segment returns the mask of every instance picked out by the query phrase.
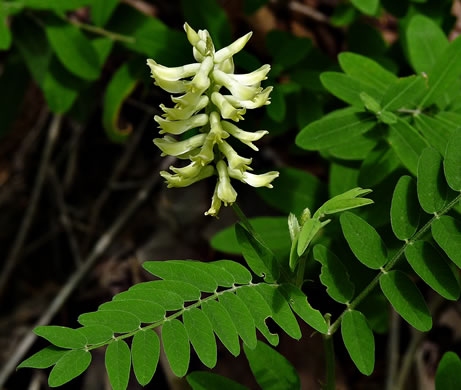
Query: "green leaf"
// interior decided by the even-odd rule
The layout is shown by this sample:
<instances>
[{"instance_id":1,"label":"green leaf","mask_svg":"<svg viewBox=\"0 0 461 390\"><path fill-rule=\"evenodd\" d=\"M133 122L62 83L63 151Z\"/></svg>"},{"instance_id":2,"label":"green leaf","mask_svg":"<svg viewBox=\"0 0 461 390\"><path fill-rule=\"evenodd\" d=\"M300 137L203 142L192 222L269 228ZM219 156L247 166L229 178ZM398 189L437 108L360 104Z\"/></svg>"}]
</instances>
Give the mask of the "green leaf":
<instances>
[{"instance_id":1,"label":"green leaf","mask_svg":"<svg viewBox=\"0 0 461 390\"><path fill-rule=\"evenodd\" d=\"M216 364L217 355L216 346L216 342L210 321L206 315L200 310L196 308L185 310L182 316L184 324L190 341L196 352L199 358L206 367L213 368Z\"/></svg>"},{"instance_id":2,"label":"green leaf","mask_svg":"<svg viewBox=\"0 0 461 390\"><path fill-rule=\"evenodd\" d=\"M143 268L154 275L167 280L179 280L196 286L200 291L213 292L217 289L218 285L216 281L210 274L188 264L182 263L184 262L179 263L172 261L149 261L143 263Z\"/></svg>"},{"instance_id":3,"label":"green leaf","mask_svg":"<svg viewBox=\"0 0 461 390\"><path fill-rule=\"evenodd\" d=\"M85 336L75 329L65 327L57 326L39 326L34 329L34 333L39 336L47 340L52 344L56 346L61 348L76 349L85 347L87 344L87 340Z\"/></svg>"},{"instance_id":4,"label":"green leaf","mask_svg":"<svg viewBox=\"0 0 461 390\"><path fill-rule=\"evenodd\" d=\"M10 30L7 25L7 22L8 14L3 8L0 8L0 50L7 50L10 48L12 40L12 35Z\"/></svg>"},{"instance_id":5,"label":"green leaf","mask_svg":"<svg viewBox=\"0 0 461 390\"><path fill-rule=\"evenodd\" d=\"M452 130L445 124L440 119L431 117L422 113L414 117L415 124L416 128L420 131L423 137L427 140L429 144L437 150L440 154L444 155L446 151L447 144L451 134L452 134Z\"/></svg>"},{"instance_id":6,"label":"green leaf","mask_svg":"<svg viewBox=\"0 0 461 390\"><path fill-rule=\"evenodd\" d=\"M160 342L158 337L154 330L146 330L138 331L133 338L131 346L132 362L134 373L139 383L143 386L147 385L152 379L155 373L159 359L160 349Z\"/></svg>"},{"instance_id":7,"label":"green leaf","mask_svg":"<svg viewBox=\"0 0 461 390\"><path fill-rule=\"evenodd\" d=\"M98 307L98 310L104 311L108 310L113 311L115 310L130 313L137 317L141 323L150 323L164 319L165 313L165 309L160 305L149 301L137 299L128 299L126 300L116 300L104 303Z\"/></svg>"},{"instance_id":8,"label":"green leaf","mask_svg":"<svg viewBox=\"0 0 461 390\"><path fill-rule=\"evenodd\" d=\"M343 317L341 323L341 331L343 340L347 350L351 358L361 373L365 375L369 375L374 371L375 355L375 346L373 333L369 326L365 317L361 312L353 310L348 310Z\"/></svg>"},{"instance_id":9,"label":"green leaf","mask_svg":"<svg viewBox=\"0 0 461 390\"><path fill-rule=\"evenodd\" d=\"M406 40L408 47L410 62L415 72L419 73L424 72L429 73L432 69L437 60L448 46L448 41L443 31L434 20L421 14L415 14L410 20L406 29Z\"/></svg>"},{"instance_id":10,"label":"green leaf","mask_svg":"<svg viewBox=\"0 0 461 390\"><path fill-rule=\"evenodd\" d=\"M313 46L311 40L305 37L299 37L285 31L274 29L269 32L266 36L266 46L269 53L273 59L273 63L279 65L283 68L288 68L297 64L305 58L311 50Z\"/></svg>"},{"instance_id":11,"label":"green leaf","mask_svg":"<svg viewBox=\"0 0 461 390\"><path fill-rule=\"evenodd\" d=\"M300 257L306 250L310 243L316 235L322 228L326 220L323 224L318 218L311 218L306 221L303 225L299 234L297 244L297 253ZM294 270L296 263L290 263L291 270Z\"/></svg>"},{"instance_id":12,"label":"green leaf","mask_svg":"<svg viewBox=\"0 0 461 390\"><path fill-rule=\"evenodd\" d=\"M271 104L266 108L268 116L275 122L280 123L285 119L287 109L286 106L285 96L283 94L279 85L276 85L271 94Z\"/></svg>"},{"instance_id":13,"label":"green leaf","mask_svg":"<svg viewBox=\"0 0 461 390\"><path fill-rule=\"evenodd\" d=\"M50 43L61 63L73 74L86 80L95 80L99 77L100 69L100 65L97 53L94 49L90 42L85 36L77 27L54 16L49 15L46 24L45 30Z\"/></svg>"},{"instance_id":14,"label":"green leaf","mask_svg":"<svg viewBox=\"0 0 461 390\"><path fill-rule=\"evenodd\" d=\"M322 264L320 279L321 283L327 288L327 292L330 297L336 301L344 304L350 301L354 295L354 285L351 281L346 268L337 256L323 245L318 244L314 248L313 255L315 260Z\"/></svg>"},{"instance_id":15,"label":"green leaf","mask_svg":"<svg viewBox=\"0 0 461 390\"><path fill-rule=\"evenodd\" d=\"M448 143L445 155L444 164L444 171L446 179L448 184L453 190L457 191L461 191L461 152L460 154L461 146L461 129L453 133Z\"/></svg>"},{"instance_id":16,"label":"green leaf","mask_svg":"<svg viewBox=\"0 0 461 390\"><path fill-rule=\"evenodd\" d=\"M90 352L82 350L71 350L61 357L51 371L48 380L49 387L58 387L70 381L84 372L91 363L92 357Z\"/></svg>"},{"instance_id":17,"label":"green leaf","mask_svg":"<svg viewBox=\"0 0 461 390\"><path fill-rule=\"evenodd\" d=\"M422 295L416 286L406 274L399 270L395 270L384 274L379 279L381 290L394 308L411 326L423 332L430 330L432 326L432 318Z\"/></svg>"},{"instance_id":18,"label":"green leaf","mask_svg":"<svg viewBox=\"0 0 461 390\"><path fill-rule=\"evenodd\" d=\"M372 187L380 183L400 166L400 161L393 149L389 147L386 143L382 142L377 145L365 158L360 167L358 182L361 186L368 187Z\"/></svg>"},{"instance_id":19,"label":"green leaf","mask_svg":"<svg viewBox=\"0 0 461 390\"><path fill-rule=\"evenodd\" d=\"M395 188L392 199L391 208L391 223L392 229L396 237L401 240L406 240L412 237L416 232L418 228L420 219L420 210L417 199L417 193L416 184L410 176L402 176L399 180Z\"/></svg>"},{"instance_id":20,"label":"green leaf","mask_svg":"<svg viewBox=\"0 0 461 390\"><path fill-rule=\"evenodd\" d=\"M222 268L231 274L235 280L235 284L248 284L252 281L252 276L250 272L246 268L240 264L234 261L226 260L218 260L220 261L211 262L211 264L214 264Z\"/></svg>"},{"instance_id":21,"label":"green leaf","mask_svg":"<svg viewBox=\"0 0 461 390\"><path fill-rule=\"evenodd\" d=\"M364 220L350 212L346 212L341 215L340 220L343 233L352 251L358 259L360 261L366 266L373 269L378 269L385 265L387 261L387 250L381 238L375 229Z\"/></svg>"},{"instance_id":22,"label":"green leaf","mask_svg":"<svg viewBox=\"0 0 461 390\"><path fill-rule=\"evenodd\" d=\"M258 188L257 192L260 197L272 207L285 213L290 213L299 214L307 207L313 210L318 204L318 199L322 198L324 193L324 184L313 175L303 170L286 167L279 169L280 176L277 180L277 185L273 189L263 188Z\"/></svg>"},{"instance_id":23,"label":"green leaf","mask_svg":"<svg viewBox=\"0 0 461 390\"><path fill-rule=\"evenodd\" d=\"M113 337L113 331L109 327L101 325L93 325L89 326L85 326L77 329L79 333L83 334L87 339L87 344L92 345L102 343L107 341Z\"/></svg>"},{"instance_id":24,"label":"green leaf","mask_svg":"<svg viewBox=\"0 0 461 390\"><path fill-rule=\"evenodd\" d=\"M429 90L419 106L426 107L433 103L437 102L438 99L445 94L448 89L458 80L461 74L461 37L459 37L449 44L449 45L437 59L429 75Z\"/></svg>"},{"instance_id":25,"label":"green leaf","mask_svg":"<svg viewBox=\"0 0 461 390\"><path fill-rule=\"evenodd\" d=\"M357 186L358 176L359 173L356 164L352 164L347 162L331 161L330 165L329 176L328 190L330 198L342 193L350 189Z\"/></svg>"},{"instance_id":26,"label":"green leaf","mask_svg":"<svg viewBox=\"0 0 461 390\"><path fill-rule=\"evenodd\" d=\"M361 92L360 94L360 98L362 101L367 110L375 114L380 114L382 109L379 103L372 97L365 92Z\"/></svg>"},{"instance_id":27,"label":"green leaf","mask_svg":"<svg viewBox=\"0 0 461 390\"><path fill-rule=\"evenodd\" d=\"M340 199L336 199L336 197L326 202L320 209L322 214L332 214L368 205L373 204L373 200L366 198L360 198Z\"/></svg>"},{"instance_id":28,"label":"green leaf","mask_svg":"<svg viewBox=\"0 0 461 390\"><path fill-rule=\"evenodd\" d=\"M291 309L310 326L322 334L326 334L328 330L328 326L324 318L320 312L312 307L307 300L306 296L299 288L292 284L281 284L280 291L290 305Z\"/></svg>"},{"instance_id":29,"label":"green leaf","mask_svg":"<svg viewBox=\"0 0 461 390\"><path fill-rule=\"evenodd\" d=\"M139 319L132 314L124 311L97 311L81 314L78 318L78 322L82 325L86 326L95 325L103 325L108 327L115 333L124 333L129 332L135 330L139 327L140 323Z\"/></svg>"},{"instance_id":30,"label":"green leaf","mask_svg":"<svg viewBox=\"0 0 461 390\"><path fill-rule=\"evenodd\" d=\"M225 287L233 287L235 281L231 273L228 272L224 269L216 265L206 262L197 261L193 260L170 260L168 261L177 264L184 265L192 267L209 275L214 279L218 286Z\"/></svg>"},{"instance_id":31,"label":"green leaf","mask_svg":"<svg viewBox=\"0 0 461 390\"><path fill-rule=\"evenodd\" d=\"M268 248L259 241L239 223L235 227L235 232L245 260L254 273L260 276L263 276L267 282L271 282L277 280L279 273L278 265L273 255Z\"/></svg>"},{"instance_id":32,"label":"green leaf","mask_svg":"<svg viewBox=\"0 0 461 390\"><path fill-rule=\"evenodd\" d=\"M91 6L91 16L93 21L95 25L99 26L103 26L107 23L115 9L119 3L119 0L93 0Z\"/></svg>"},{"instance_id":33,"label":"green leaf","mask_svg":"<svg viewBox=\"0 0 461 390\"><path fill-rule=\"evenodd\" d=\"M337 72L323 72L320 76L321 83L327 90L337 97L345 102L358 107L363 107L363 103L360 97L360 93L364 91L374 97L379 98L380 92L374 88L362 83L359 79L353 78L345 74Z\"/></svg>"},{"instance_id":34,"label":"green leaf","mask_svg":"<svg viewBox=\"0 0 461 390\"><path fill-rule=\"evenodd\" d=\"M244 346L244 351L250 365L251 370L257 382L262 389L263 390L278 390L282 389L287 390L299 390L301 387L300 380L296 370L288 360L279 353L267 345L260 341L258 341L256 348L251 349Z\"/></svg>"},{"instance_id":35,"label":"green leaf","mask_svg":"<svg viewBox=\"0 0 461 390\"><path fill-rule=\"evenodd\" d=\"M296 138L296 144L300 147L307 150L320 150L334 147L346 142L351 138L365 133L373 128L376 123L369 114L361 113L352 113L340 116L328 117L315 121L303 128Z\"/></svg>"},{"instance_id":36,"label":"green leaf","mask_svg":"<svg viewBox=\"0 0 461 390\"><path fill-rule=\"evenodd\" d=\"M250 219L251 224L261 237L264 242L277 254L275 255L284 256L290 249L290 239L287 227L286 217L259 217ZM214 249L231 254L242 254L241 248L237 240L235 233L235 225L231 225L231 226L220 231L211 239L211 245Z\"/></svg>"},{"instance_id":37,"label":"green leaf","mask_svg":"<svg viewBox=\"0 0 461 390\"><path fill-rule=\"evenodd\" d=\"M162 290L174 293L178 295L185 301L195 301L199 299L201 294L199 289L191 284L179 281L169 280L155 280L136 284L130 287L129 291L136 290L143 290L145 289L149 291L154 290ZM250 279L251 281L251 274Z\"/></svg>"},{"instance_id":38,"label":"green leaf","mask_svg":"<svg viewBox=\"0 0 461 390\"><path fill-rule=\"evenodd\" d=\"M394 83L399 78L368 57L357 54L348 52L343 52L338 57L340 65L344 72L350 76L359 80L363 83L368 85L383 93L387 89L389 85Z\"/></svg>"},{"instance_id":39,"label":"green leaf","mask_svg":"<svg viewBox=\"0 0 461 390\"><path fill-rule=\"evenodd\" d=\"M360 135L351 137L341 144L328 149L325 151L333 157L344 160L363 160L371 151L375 147L378 142L378 139L381 135L382 126L375 126L372 130Z\"/></svg>"},{"instance_id":40,"label":"green leaf","mask_svg":"<svg viewBox=\"0 0 461 390\"><path fill-rule=\"evenodd\" d=\"M223 306L222 304L213 300L202 303L202 309L211 323L214 331L223 344L234 356L238 356L240 352L240 345L237 331L228 312Z\"/></svg>"},{"instance_id":41,"label":"green leaf","mask_svg":"<svg viewBox=\"0 0 461 390\"><path fill-rule=\"evenodd\" d=\"M131 60L123 64L114 74L108 85L104 96L102 120L103 126L109 138L115 142L124 142L128 136L132 131L132 125L128 124L122 129L119 124L123 103L131 94L137 85L142 74L146 71L144 62L142 62L136 57Z\"/></svg>"},{"instance_id":42,"label":"green leaf","mask_svg":"<svg viewBox=\"0 0 461 390\"><path fill-rule=\"evenodd\" d=\"M381 102L382 108L384 110L391 111L395 111L402 108L411 108L414 102L418 100L427 88L427 80L421 76L414 75L408 77L400 78L386 89L384 96Z\"/></svg>"},{"instance_id":43,"label":"green leaf","mask_svg":"<svg viewBox=\"0 0 461 390\"><path fill-rule=\"evenodd\" d=\"M341 3L334 7L333 15L330 18L330 23L336 27L348 26L353 23L357 16L357 10L348 3Z\"/></svg>"},{"instance_id":44,"label":"green leaf","mask_svg":"<svg viewBox=\"0 0 461 390\"><path fill-rule=\"evenodd\" d=\"M113 300L116 301L139 300L152 302L161 306L165 311L182 309L184 301L178 294L166 290L154 289L134 289L136 290L131 290L120 293L114 296Z\"/></svg>"},{"instance_id":45,"label":"green leaf","mask_svg":"<svg viewBox=\"0 0 461 390\"><path fill-rule=\"evenodd\" d=\"M131 356L130 349L125 341L121 340L115 340L108 345L105 355L105 364L110 383L113 390L123 390L127 389L130 375L131 363Z\"/></svg>"},{"instance_id":46,"label":"green leaf","mask_svg":"<svg viewBox=\"0 0 461 390\"><path fill-rule=\"evenodd\" d=\"M227 378L217 374L209 372L201 371L194 371L186 377L188 384L191 386L192 390L224 390L222 389L231 390L249 390L248 388L237 383Z\"/></svg>"},{"instance_id":47,"label":"green leaf","mask_svg":"<svg viewBox=\"0 0 461 390\"><path fill-rule=\"evenodd\" d=\"M425 282L433 289L446 299L451 300L457 300L460 295L460 286L450 267L431 244L427 242L419 240L406 247L405 251L405 255L409 263L413 269L421 278Z\"/></svg>"},{"instance_id":48,"label":"green leaf","mask_svg":"<svg viewBox=\"0 0 461 390\"><path fill-rule=\"evenodd\" d=\"M449 351L444 354L437 368L435 380L435 390L456 390L459 388L459 384L461 380L461 361L457 354L453 352Z\"/></svg>"},{"instance_id":49,"label":"green leaf","mask_svg":"<svg viewBox=\"0 0 461 390\"><path fill-rule=\"evenodd\" d=\"M461 269L461 222L450 216L442 216L433 222L431 228L433 237L437 243L454 263Z\"/></svg>"},{"instance_id":50,"label":"green leaf","mask_svg":"<svg viewBox=\"0 0 461 390\"><path fill-rule=\"evenodd\" d=\"M250 313L254 320L255 326L272 345L276 346L279 342L279 337L277 334L271 333L265 321L268 318L272 316L272 310L264 299L253 287L249 286L242 286L237 291L237 295L245 304L248 308Z\"/></svg>"},{"instance_id":51,"label":"green leaf","mask_svg":"<svg viewBox=\"0 0 461 390\"><path fill-rule=\"evenodd\" d=\"M380 2L379 0L351 0L351 2L357 9L366 14L371 16L375 16L379 10Z\"/></svg>"},{"instance_id":52,"label":"green leaf","mask_svg":"<svg viewBox=\"0 0 461 390\"><path fill-rule=\"evenodd\" d=\"M427 148L423 150L418 163L417 176L417 190L419 202L424 211L430 214L436 213L443 209L446 204L447 198L447 191L448 189L444 178L442 162L442 157L434 148Z\"/></svg>"},{"instance_id":53,"label":"green leaf","mask_svg":"<svg viewBox=\"0 0 461 390\"><path fill-rule=\"evenodd\" d=\"M266 284L260 284L254 287L258 293L260 293L272 310L272 317L275 322L291 337L298 340L301 338L301 332L297 321L288 303L278 288L279 287Z\"/></svg>"},{"instance_id":54,"label":"green leaf","mask_svg":"<svg viewBox=\"0 0 461 390\"><path fill-rule=\"evenodd\" d=\"M171 368L174 374L179 377L183 377L187 372L189 366L190 356L190 350L189 339L183 323L178 320L175 319L166 321L162 327L162 341L164 350Z\"/></svg>"},{"instance_id":55,"label":"green leaf","mask_svg":"<svg viewBox=\"0 0 461 390\"><path fill-rule=\"evenodd\" d=\"M24 368L37 368L41 369L48 368L54 365L60 359L69 352L69 350L56 347L56 346L51 345L39 351L22 362L18 365L17 369Z\"/></svg>"},{"instance_id":56,"label":"green leaf","mask_svg":"<svg viewBox=\"0 0 461 390\"><path fill-rule=\"evenodd\" d=\"M390 130L388 140L391 146L405 167L414 175L416 175L419 157L423 150L428 146L426 142L412 126L403 120L399 120L398 122L390 126Z\"/></svg>"},{"instance_id":57,"label":"green leaf","mask_svg":"<svg viewBox=\"0 0 461 390\"><path fill-rule=\"evenodd\" d=\"M256 333L254 320L248 308L242 300L236 295L231 292L225 292L219 296L219 301L228 312L236 328L238 333L245 344L252 348L256 347Z\"/></svg>"}]
</instances>

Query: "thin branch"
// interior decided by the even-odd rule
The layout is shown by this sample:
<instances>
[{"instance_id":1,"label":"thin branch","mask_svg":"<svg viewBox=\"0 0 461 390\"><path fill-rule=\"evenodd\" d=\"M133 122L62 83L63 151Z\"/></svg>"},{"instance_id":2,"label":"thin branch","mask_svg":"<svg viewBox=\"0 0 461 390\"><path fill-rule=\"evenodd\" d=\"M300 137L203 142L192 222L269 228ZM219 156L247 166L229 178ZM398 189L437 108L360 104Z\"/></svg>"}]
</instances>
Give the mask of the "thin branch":
<instances>
[{"instance_id":1,"label":"thin branch","mask_svg":"<svg viewBox=\"0 0 461 390\"><path fill-rule=\"evenodd\" d=\"M301 3L294 1L290 1L288 4L288 8L292 11L296 12L308 17L309 18L318 22L325 23L329 23L329 18L325 15L314 8L303 3Z\"/></svg>"},{"instance_id":2,"label":"thin branch","mask_svg":"<svg viewBox=\"0 0 461 390\"><path fill-rule=\"evenodd\" d=\"M96 26L80 22L75 20L64 18L64 20L70 23L83 30L99 35L104 36L114 41L118 41L131 44L135 44L137 38L133 37L120 34L110 31L106 30L103 28Z\"/></svg>"},{"instance_id":3,"label":"thin branch","mask_svg":"<svg viewBox=\"0 0 461 390\"><path fill-rule=\"evenodd\" d=\"M34 326L34 328L38 326L47 325L53 318L75 289L79 284L86 274L94 265L98 259L109 247L116 236L138 208L147 198L152 189L158 183L160 176L156 170L146 181L143 187L138 191L136 195L113 223L95 244L93 248L81 266L76 270L53 300ZM23 338L10 358L0 370L0 388L2 388L7 380L18 364L23 358L35 341L37 336L32 332L28 332L28 334ZM176 160L172 156L164 159L159 170L165 170Z\"/></svg>"},{"instance_id":4,"label":"thin branch","mask_svg":"<svg viewBox=\"0 0 461 390\"><path fill-rule=\"evenodd\" d=\"M50 168L48 172L55 193L56 201L58 208L60 214L59 219L66 233L69 242L69 246L75 262L76 266L78 266L82 263L80 247L73 231L72 224L68 214L66 205L65 203L63 189L61 184L54 169Z\"/></svg>"},{"instance_id":5,"label":"thin branch","mask_svg":"<svg viewBox=\"0 0 461 390\"><path fill-rule=\"evenodd\" d=\"M52 120L48 130L48 136L43 151L37 176L28 206L23 219L18 233L14 241L5 263L4 267L0 275L0 298L6 287L12 273L18 261L20 252L26 239L37 209L38 202L40 197L47 172L48 166L50 162L52 153L61 129L62 121L62 116L58 115L55 115Z\"/></svg>"},{"instance_id":6,"label":"thin branch","mask_svg":"<svg viewBox=\"0 0 461 390\"><path fill-rule=\"evenodd\" d=\"M326 381L325 390L336 390L335 369L335 356L333 340L333 336L328 335L324 335L323 337L325 353L326 357L325 356L326 370Z\"/></svg>"}]
</instances>

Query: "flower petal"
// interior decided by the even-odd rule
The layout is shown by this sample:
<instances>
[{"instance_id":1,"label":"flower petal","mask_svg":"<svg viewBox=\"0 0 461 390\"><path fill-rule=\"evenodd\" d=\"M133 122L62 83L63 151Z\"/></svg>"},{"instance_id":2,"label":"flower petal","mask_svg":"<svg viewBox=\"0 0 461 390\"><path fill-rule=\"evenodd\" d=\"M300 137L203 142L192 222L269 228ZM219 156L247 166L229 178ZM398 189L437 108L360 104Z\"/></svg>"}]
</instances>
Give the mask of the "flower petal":
<instances>
[{"instance_id":1,"label":"flower petal","mask_svg":"<svg viewBox=\"0 0 461 390\"><path fill-rule=\"evenodd\" d=\"M222 202L220 198L218 196L218 184L217 182L212 198L212 200L210 209L203 214L217 217L218 214L221 207Z\"/></svg>"},{"instance_id":2,"label":"flower petal","mask_svg":"<svg viewBox=\"0 0 461 390\"><path fill-rule=\"evenodd\" d=\"M230 122L226 121L221 121L222 128L234 137L238 139L243 143L247 145L253 149L253 150L258 151L258 148L251 142L261 139L265 135L269 133L269 132L265 130L261 130L253 132L248 132L241 129L236 126Z\"/></svg>"},{"instance_id":3,"label":"flower petal","mask_svg":"<svg viewBox=\"0 0 461 390\"><path fill-rule=\"evenodd\" d=\"M253 99L256 95L262 91L262 88L258 87L252 87L241 84L235 79L230 75L223 72L218 69L212 71L212 76L217 84L221 85L227 88L232 94L236 99L243 100L249 100Z\"/></svg>"},{"instance_id":4,"label":"flower petal","mask_svg":"<svg viewBox=\"0 0 461 390\"><path fill-rule=\"evenodd\" d=\"M185 106L180 105L174 108L167 108L162 104L160 105L161 109L165 112L166 119L171 120L182 120L190 118L194 114L207 106L209 102L209 98L205 95L202 95L197 101L195 105L192 104Z\"/></svg>"},{"instance_id":5,"label":"flower petal","mask_svg":"<svg viewBox=\"0 0 461 390\"><path fill-rule=\"evenodd\" d=\"M222 117L226 119L230 119L236 122L244 119L243 116L247 110L245 108L241 109L235 108L229 101L225 99L223 95L218 92L213 92L211 96L212 102L217 106L220 111Z\"/></svg>"},{"instance_id":6,"label":"flower petal","mask_svg":"<svg viewBox=\"0 0 461 390\"><path fill-rule=\"evenodd\" d=\"M247 172L243 172L243 176L242 181L245 183L250 185L254 187L264 187L273 188L271 182L278 177L279 177L279 172L277 171L271 171L266 173L257 175Z\"/></svg>"},{"instance_id":7,"label":"flower petal","mask_svg":"<svg viewBox=\"0 0 461 390\"><path fill-rule=\"evenodd\" d=\"M161 134L167 133L177 135L182 134L190 129L200 127L205 125L208 121L208 114L198 114L184 120L173 120L173 121L165 119L160 116L156 115L153 119L160 125L158 126L162 129L158 132Z\"/></svg>"},{"instance_id":8,"label":"flower petal","mask_svg":"<svg viewBox=\"0 0 461 390\"><path fill-rule=\"evenodd\" d=\"M168 185L168 188L175 187L185 187L190 185L196 182L209 177L213 175L215 169L210 165L202 167L202 168L199 174L193 177L184 177L180 175L176 174L172 175L166 171L161 171L160 174L165 180Z\"/></svg>"},{"instance_id":9,"label":"flower petal","mask_svg":"<svg viewBox=\"0 0 461 390\"><path fill-rule=\"evenodd\" d=\"M151 74L155 79L159 78L165 80L172 81L176 81L180 79L190 77L194 75L199 71L201 63L195 63L177 67L168 67L161 65L157 63L152 59L148 59L147 64L151 70Z\"/></svg>"},{"instance_id":10,"label":"flower petal","mask_svg":"<svg viewBox=\"0 0 461 390\"><path fill-rule=\"evenodd\" d=\"M252 160L251 158L245 158L237 154L237 153L225 140L221 143L217 145L219 149L225 156L229 164L232 169L243 169L247 168L246 166L251 164Z\"/></svg>"},{"instance_id":11,"label":"flower petal","mask_svg":"<svg viewBox=\"0 0 461 390\"><path fill-rule=\"evenodd\" d=\"M226 165L224 161L220 160L217 164L217 169L219 177L217 194L219 199L223 201L226 206L235 202L237 197L237 194L234 188L232 187Z\"/></svg>"},{"instance_id":12,"label":"flower petal","mask_svg":"<svg viewBox=\"0 0 461 390\"><path fill-rule=\"evenodd\" d=\"M206 141L207 134L199 134L182 141L177 141L172 138L167 136L163 138L157 138L153 140L154 144L164 153L167 155L175 156L179 156L192 150L202 145Z\"/></svg>"},{"instance_id":13,"label":"flower petal","mask_svg":"<svg viewBox=\"0 0 461 390\"><path fill-rule=\"evenodd\" d=\"M252 35L252 32L250 32L245 35L241 37L228 46L221 49L215 53L214 58L214 63L220 63L226 60L242 50Z\"/></svg>"}]
</instances>

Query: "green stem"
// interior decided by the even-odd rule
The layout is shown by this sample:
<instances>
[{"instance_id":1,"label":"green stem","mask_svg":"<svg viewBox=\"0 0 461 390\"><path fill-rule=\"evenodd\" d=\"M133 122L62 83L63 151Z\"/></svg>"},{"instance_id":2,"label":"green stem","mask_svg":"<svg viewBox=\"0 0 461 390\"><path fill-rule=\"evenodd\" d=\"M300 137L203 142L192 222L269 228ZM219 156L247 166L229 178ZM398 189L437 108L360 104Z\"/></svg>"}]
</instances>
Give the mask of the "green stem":
<instances>
[{"instance_id":1,"label":"green stem","mask_svg":"<svg viewBox=\"0 0 461 390\"><path fill-rule=\"evenodd\" d=\"M105 36L113 40L131 44L134 44L137 40L133 37L127 36L106 30L100 27L67 19L65 20L83 30L85 30L98 35Z\"/></svg>"},{"instance_id":2,"label":"green stem","mask_svg":"<svg viewBox=\"0 0 461 390\"><path fill-rule=\"evenodd\" d=\"M310 251L310 247L309 246L303 255L298 259L298 269L296 275L296 285L301 289L304 282L304 278L305 270L307 262L308 255Z\"/></svg>"},{"instance_id":3,"label":"green stem","mask_svg":"<svg viewBox=\"0 0 461 390\"><path fill-rule=\"evenodd\" d=\"M411 239L406 241L404 245L399 250L386 265L362 291L348 306L330 327L327 334L331 335L334 334L338 329L341 323L343 317L347 310L352 310L357 307L360 302L377 286L380 277L382 273L386 273L390 271L400 259L404 253L406 248L428 231L434 221L451 210L461 199L461 194L459 194L444 208L424 225Z\"/></svg>"},{"instance_id":4,"label":"green stem","mask_svg":"<svg viewBox=\"0 0 461 390\"><path fill-rule=\"evenodd\" d=\"M326 358L325 357L326 367L326 381L325 390L335 390L336 387L335 382L335 355L334 350L333 337L329 335L324 335L323 338L325 352Z\"/></svg>"}]
</instances>

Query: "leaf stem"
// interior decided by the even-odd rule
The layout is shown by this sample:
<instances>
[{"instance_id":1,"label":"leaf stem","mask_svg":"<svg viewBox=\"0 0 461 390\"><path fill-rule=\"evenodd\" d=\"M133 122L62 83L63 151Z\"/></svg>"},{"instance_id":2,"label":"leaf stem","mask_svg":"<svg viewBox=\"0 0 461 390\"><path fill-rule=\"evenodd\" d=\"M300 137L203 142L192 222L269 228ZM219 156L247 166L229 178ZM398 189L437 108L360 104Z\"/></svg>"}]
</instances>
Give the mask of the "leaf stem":
<instances>
[{"instance_id":1,"label":"leaf stem","mask_svg":"<svg viewBox=\"0 0 461 390\"><path fill-rule=\"evenodd\" d=\"M83 30L89 31L89 32L103 36L107 37L115 41L118 41L133 44L137 41L135 37L128 36L109 31L97 26L92 25L69 19L64 19L68 22Z\"/></svg>"},{"instance_id":2,"label":"leaf stem","mask_svg":"<svg viewBox=\"0 0 461 390\"><path fill-rule=\"evenodd\" d=\"M434 215L411 239L406 241L405 243L380 272L373 279L349 305L330 327L327 334L331 335L334 334L338 329L341 323L343 317L346 311L354 309L378 284L381 274L390 271L400 259L404 253L406 248L421 237L425 233L429 230L433 222L451 210L461 199L461 192L446 206L437 214Z\"/></svg>"},{"instance_id":3,"label":"leaf stem","mask_svg":"<svg viewBox=\"0 0 461 390\"><path fill-rule=\"evenodd\" d=\"M326 367L326 381L325 390L335 390L336 386L335 385L335 354L334 350L333 337L330 335L324 335L323 338L325 352L326 358L325 357Z\"/></svg>"}]
</instances>

